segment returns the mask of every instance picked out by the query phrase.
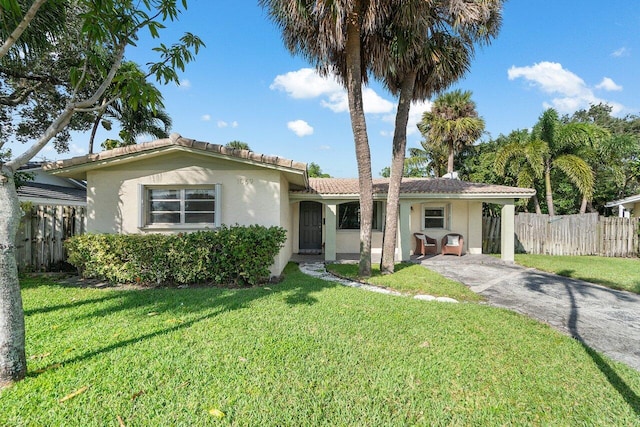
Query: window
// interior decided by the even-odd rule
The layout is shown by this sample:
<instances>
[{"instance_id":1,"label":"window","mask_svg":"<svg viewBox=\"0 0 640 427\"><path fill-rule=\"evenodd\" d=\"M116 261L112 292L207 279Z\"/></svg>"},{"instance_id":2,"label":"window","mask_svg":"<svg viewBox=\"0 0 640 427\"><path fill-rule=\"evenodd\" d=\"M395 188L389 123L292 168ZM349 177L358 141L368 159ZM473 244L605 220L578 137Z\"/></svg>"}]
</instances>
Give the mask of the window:
<instances>
[{"instance_id":1,"label":"window","mask_svg":"<svg viewBox=\"0 0 640 427\"><path fill-rule=\"evenodd\" d=\"M423 229L446 228L447 224L447 220L446 216L447 210L445 206L424 206L423 211L424 212Z\"/></svg>"},{"instance_id":2,"label":"window","mask_svg":"<svg viewBox=\"0 0 640 427\"><path fill-rule=\"evenodd\" d=\"M143 226L174 225L183 226L192 225L219 226L218 213L219 195L219 184L214 187L186 187L182 188L172 187L154 187L144 189L145 199L145 218Z\"/></svg>"},{"instance_id":3,"label":"window","mask_svg":"<svg viewBox=\"0 0 640 427\"><path fill-rule=\"evenodd\" d=\"M337 228L341 230L355 230L360 229L360 207L359 202L350 202L346 203L338 204L338 211ZM379 206L380 202L374 202L373 209L373 224L372 228L375 230L380 230L382 223L382 210Z\"/></svg>"}]
</instances>

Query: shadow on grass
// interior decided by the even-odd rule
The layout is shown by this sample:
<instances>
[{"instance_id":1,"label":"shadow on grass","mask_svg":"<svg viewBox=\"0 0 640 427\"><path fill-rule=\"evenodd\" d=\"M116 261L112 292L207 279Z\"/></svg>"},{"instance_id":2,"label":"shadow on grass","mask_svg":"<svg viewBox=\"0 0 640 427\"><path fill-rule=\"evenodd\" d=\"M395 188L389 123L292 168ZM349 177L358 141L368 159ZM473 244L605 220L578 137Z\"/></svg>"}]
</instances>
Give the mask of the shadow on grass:
<instances>
[{"instance_id":1,"label":"shadow on grass","mask_svg":"<svg viewBox=\"0 0 640 427\"><path fill-rule=\"evenodd\" d=\"M612 368L610 364L606 361L594 350L585 343L578 330L578 308L575 296L570 285L564 284L571 302L571 309L569 321L569 329L573 337L579 341L586 352L611 385L629 405L636 415L640 417L640 397L631 389L620 375Z\"/></svg>"},{"instance_id":2,"label":"shadow on grass","mask_svg":"<svg viewBox=\"0 0 640 427\"><path fill-rule=\"evenodd\" d=\"M318 299L311 295L336 286L335 283L303 275L296 266L288 266L285 272L285 280L281 283L261 288L237 289L233 290L214 288L163 289L115 291L113 295L86 301L80 301L64 305L30 310L27 315L46 313L55 310L114 300L113 304L81 316L85 318L98 320L122 311L139 311L142 317L152 313L158 315L179 311L180 314L191 313L201 313L201 315L172 326L160 329L141 335L122 340L102 347L89 350L84 353L58 362L50 366L57 368L70 363L81 362L117 349L149 340L153 338L188 328L204 320L213 318L227 312L248 308L251 303L265 297L281 296L284 302L289 305L311 305L317 303ZM26 375L36 377L47 370L47 368L36 371L31 371Z\"/></svg>"}]
</instances>

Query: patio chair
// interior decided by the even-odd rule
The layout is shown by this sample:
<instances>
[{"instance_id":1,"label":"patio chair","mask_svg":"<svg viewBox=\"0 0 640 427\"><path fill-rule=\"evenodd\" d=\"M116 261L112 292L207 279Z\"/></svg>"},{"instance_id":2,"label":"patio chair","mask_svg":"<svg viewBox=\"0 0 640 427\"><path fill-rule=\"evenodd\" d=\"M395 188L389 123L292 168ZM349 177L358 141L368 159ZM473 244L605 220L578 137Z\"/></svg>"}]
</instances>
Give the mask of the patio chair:
<instances>
[{"instance_id":1,"label":"patio chair","mask_svg":"<svg viewBox=\"0 0 640 427\"><path fill-rule=\"evenodd\" d=\"M416 248L414 252L415 255L425 255L430 254L437 255L437 240L426 235L422 233L413 233L416 240Z\"/></svg>"},{"instance_id":2,"label":"patio chair","mask_svg":"<svg viewBox=\"0 0 640 427\"><path fill-rule=\"evenodd\" d=\"M462 254L464 243L464 237L460 234L455 233L451 233L446 235L442 238L441 247L441 251L442 255L450 254L454 254L459 256L463 255Z\"/></svg>"}]
</instances>

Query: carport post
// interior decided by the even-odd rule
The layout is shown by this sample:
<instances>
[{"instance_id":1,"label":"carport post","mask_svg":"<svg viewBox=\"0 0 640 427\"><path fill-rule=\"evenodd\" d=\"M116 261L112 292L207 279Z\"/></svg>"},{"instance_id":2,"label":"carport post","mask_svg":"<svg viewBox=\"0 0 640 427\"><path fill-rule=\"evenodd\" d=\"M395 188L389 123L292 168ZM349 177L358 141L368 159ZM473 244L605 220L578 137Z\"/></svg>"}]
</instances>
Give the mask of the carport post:
<instances>
[{"instance_id":1,"label":"carport post","mask_svg":"<svg viewBox=\"0 0 640 427\"><path fill-rule=\"evenodd\" d=\"M515 210L514 201L510 200L501 208L501 260L508 262L514 262L515 242L515 227L514 222Z\"/></svg>"}]
</instances>

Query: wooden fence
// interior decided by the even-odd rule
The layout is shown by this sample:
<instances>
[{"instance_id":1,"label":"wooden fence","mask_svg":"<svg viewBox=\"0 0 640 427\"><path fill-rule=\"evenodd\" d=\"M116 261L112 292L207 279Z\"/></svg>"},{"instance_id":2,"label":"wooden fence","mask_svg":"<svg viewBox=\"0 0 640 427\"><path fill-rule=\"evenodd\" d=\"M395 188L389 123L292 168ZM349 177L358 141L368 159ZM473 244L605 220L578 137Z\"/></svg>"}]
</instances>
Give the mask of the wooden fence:
<instances>
[{"instance_id":1,"label":"wooden fence","mask_svg":"<svg viewBox=\"0 0 640 427\"><path fill-rule=\"evenodd\" d=\"M63 241L74 235L85 233L85 222L86 208L73 206L54 206L32 205L23 217L16 237L16 259L19 271L48 271L61 268L66 260L66 252L63 246Z\"/></svg>"},{"instance_id":2,"label":"wooden fence","mask_svg":"<svg viewBox=\"0 0 640 427\"><path fill-rule=\"evenodd\" d=\"M612 257L638 257L638 234L639 218L599 217L597 213L573 215L554 216L525 213L521 213L515 216L515 251L522 253L560 255L596 255ZM500 249L500 217L483 217L483 253L498 253Z\"/></svg>"}]
</instances>

